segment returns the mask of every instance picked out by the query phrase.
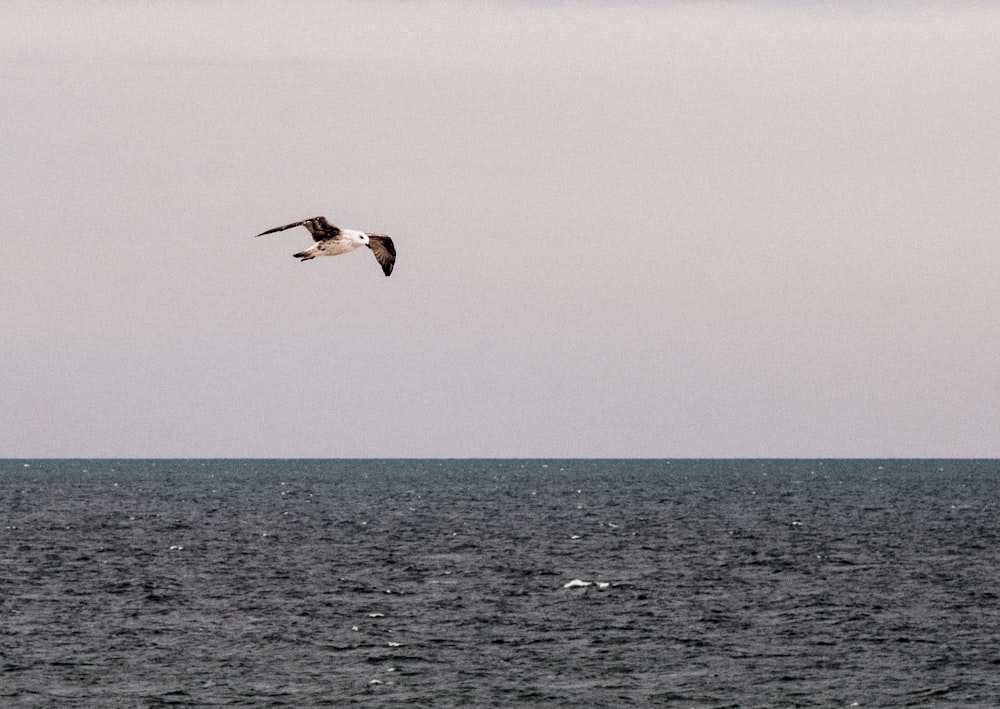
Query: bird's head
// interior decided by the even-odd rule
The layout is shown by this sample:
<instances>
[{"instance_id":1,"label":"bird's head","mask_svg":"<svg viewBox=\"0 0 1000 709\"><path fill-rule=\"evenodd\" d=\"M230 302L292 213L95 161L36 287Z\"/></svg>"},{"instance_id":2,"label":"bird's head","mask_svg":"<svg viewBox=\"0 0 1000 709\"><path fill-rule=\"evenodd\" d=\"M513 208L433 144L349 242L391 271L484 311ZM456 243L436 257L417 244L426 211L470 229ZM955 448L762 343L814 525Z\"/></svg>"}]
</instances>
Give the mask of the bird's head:
<instances>
[{"instance_id":1,"label":"bird's head","mask_svg":"<svg viewBox=\"0 0 1000 709\"><path fill-rule=\"evenodd\" d=\"M370 242L370 238L368 234L361 231L359 235L360 242L364 245L370 247L371 246Z\"/></svg>"}]
</instances>

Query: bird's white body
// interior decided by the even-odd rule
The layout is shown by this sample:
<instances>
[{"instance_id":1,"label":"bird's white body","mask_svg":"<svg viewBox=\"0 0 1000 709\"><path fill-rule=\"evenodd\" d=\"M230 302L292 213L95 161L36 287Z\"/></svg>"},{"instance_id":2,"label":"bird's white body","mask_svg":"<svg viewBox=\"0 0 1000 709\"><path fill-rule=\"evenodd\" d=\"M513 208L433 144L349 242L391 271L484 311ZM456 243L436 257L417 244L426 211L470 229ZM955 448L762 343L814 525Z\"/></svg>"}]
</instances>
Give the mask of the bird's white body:
<instances>
[{"instance_id":1,"label":"bird's white body","mask_svg":"<svg viewBox=\"0 0 1000 709\"><path fill-rule=\"evenodd\" d=\"M370 242L368 235L362 231L349 229L341 229L338 239L327 239L318 242L302 253L303 260L321 256L333 256L347 253L363 246L368 246Z\"/></svg>"}]
</instances>

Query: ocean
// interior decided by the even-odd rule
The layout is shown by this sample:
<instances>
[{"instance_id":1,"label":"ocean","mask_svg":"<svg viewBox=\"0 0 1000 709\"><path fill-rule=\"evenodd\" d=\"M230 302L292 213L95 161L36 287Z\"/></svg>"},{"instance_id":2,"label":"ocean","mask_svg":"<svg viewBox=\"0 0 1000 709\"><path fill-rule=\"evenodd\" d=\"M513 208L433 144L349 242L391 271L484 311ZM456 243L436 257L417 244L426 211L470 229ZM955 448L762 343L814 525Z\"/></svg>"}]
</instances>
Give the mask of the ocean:
<instances>
[{"instance_id":1,"label":"ocean","mask_svg":"<svg viewBox=\"0 0 1000 709\"><path fill-rule=\"evenodd\" d=\"M741 707L999 707L1000 691L1000 461L986 460L3 460L0 470L0 707L594 706Z\"/></svg>"}]
</instances>

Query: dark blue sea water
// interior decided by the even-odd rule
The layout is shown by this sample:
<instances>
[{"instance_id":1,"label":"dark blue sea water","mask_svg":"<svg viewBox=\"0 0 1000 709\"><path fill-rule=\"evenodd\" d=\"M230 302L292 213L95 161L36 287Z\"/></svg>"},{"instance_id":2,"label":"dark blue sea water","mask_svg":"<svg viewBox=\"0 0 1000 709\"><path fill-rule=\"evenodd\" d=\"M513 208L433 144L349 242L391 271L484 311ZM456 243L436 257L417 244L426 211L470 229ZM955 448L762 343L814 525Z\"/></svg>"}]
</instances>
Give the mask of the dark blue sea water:
<instances>
[{"instance_id":1,"label":"dark blue sea water","mask_svg":"<svg viewBox=\"0 0 1000 709\"><path fill-rule=\"evenodd\" d=\"M0 460L0 707L315 706L525 706L806 707L1000 707L1000 465L997 461L237 460Z\"/></svg>"}]
</instances>

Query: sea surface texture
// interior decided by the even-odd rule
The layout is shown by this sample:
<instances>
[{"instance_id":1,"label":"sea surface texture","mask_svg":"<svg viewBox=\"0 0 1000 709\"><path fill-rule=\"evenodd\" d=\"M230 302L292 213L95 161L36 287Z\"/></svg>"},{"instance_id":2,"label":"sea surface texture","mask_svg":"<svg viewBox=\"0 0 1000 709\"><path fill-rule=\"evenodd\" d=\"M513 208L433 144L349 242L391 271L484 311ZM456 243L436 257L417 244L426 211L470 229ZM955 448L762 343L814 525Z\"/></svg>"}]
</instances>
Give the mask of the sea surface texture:
<instances>
[{"instance_id":1,"label":"sea surface texture","mask_svg":"<svg viewBox=\"0 0 1000 709\"><path fill-rule=\"evenodd\" d=\"M1000 695L1000 465L997 461L373 460L0 460L0 707L389 706L940 707L999 707Z\"/></svg>"}]
</instances>

